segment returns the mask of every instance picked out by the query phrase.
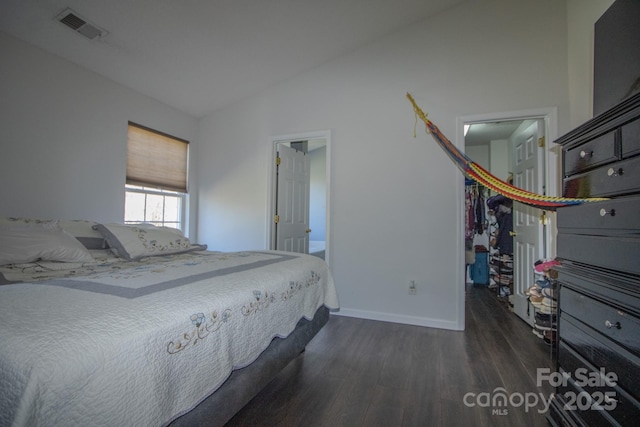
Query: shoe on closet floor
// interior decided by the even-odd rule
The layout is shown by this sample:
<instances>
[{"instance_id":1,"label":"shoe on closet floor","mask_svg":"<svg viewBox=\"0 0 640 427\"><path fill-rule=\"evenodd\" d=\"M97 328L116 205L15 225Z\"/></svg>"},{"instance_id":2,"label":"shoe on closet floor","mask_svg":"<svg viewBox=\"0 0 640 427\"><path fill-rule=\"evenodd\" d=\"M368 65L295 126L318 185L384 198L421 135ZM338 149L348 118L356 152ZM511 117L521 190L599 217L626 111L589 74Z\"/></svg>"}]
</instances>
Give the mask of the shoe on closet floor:
<instances>
[{"instance_id":1,"label":"shoe on closet floor","mask_svg":"<svg viewBox=\"0 0 640 427\"><path fill-rule=\"evenodd\" d=\"M546 278L542 279L536 280L536 285L540 288L549 288L551 285L551 283L549 279Z\"/></svg>"},{"instance_id":2,"label":"shoe on closet floor","mask_svg":"<svg viewBox=\"0 0 640 427\"><path fill-rule=\"evenodd\" d=\"M544 306L554 309L557 307L557 303L553 298L545 296L542 300L542 306Z\"/></svg>"},{"instance_id":3,"label":"shoe on closet floor","mask_svg":"<svg viewBox=\"0 0 640 427\"><path fill-rule=\"evenodd\" d=\"M556 322L556 315L550 314L545 314L540 312L536 312L534 318L535 325L539 328L546 328L551 329Z\"/></svg>"},{"instance_id":4,"label":"shoe on closet floor","mask_svg":"<svg viewBox=\"0 0 640 427\"><path fill-rule=\"evenodd\" d=\"M556 310L555 306L554 308L548 306L541 303L533 303L540 312L544 314L555 314Z\"/></svg>"},{"instance_id":5,"label":"shoe on closet floor","mask_svg":"<svg viewBox=\"0 0 640 427\"><path fill-rule=\"evenodd\" d=\"M553 260L545 261L541 260L534 262L534 267L535 271L540 272L545 272L550 271L552 267L561 265L559 261Z\"/></svg>"},{"instance_id":6,"label":"shoe on closet floor","mask_svg":"<svg viewBox=\"0 0 640 427\"><path fill-rule=\"evenodd\" d=\"M544 298L542 295L538 294L537 294L532 291L529 296L529 299L531 303L535 305L540 304L542 304L542 302Z\"/></svg>"},{"instance_id":7,"label":"shoe on closet floor","mask_svg":"<svg viewBox=\"0 0 640 427\"><path fill-rule=\"evenodd\" d=\"M534 284L534 285L528 288L525 292L526 295L533 295L542 296L542 289L538 284Z\"/></svg>"},{"instance_id":8,"label":"shoe on closet floor","mask_svg":"<svg viewBox=\"0 0 640 427\"><path fill-rule=\"evenodd\" d=\"M554 299L554 290L551 288L542 288L540 292L542 296Z\"/></svg>"},{"instance_id":9,"label":"shoe on closet floor","mask_svg":"<svg viewBox=\"0 0 640 427\"><path fill-rule=\"evenodd\" d=\"M540 331L544 332L549 331L554 329L550 326L546 326L540 325L536 323L535 325L534 323L534 328Z\"/></svg>"},{"instance_id":10,"label":"shoe on closet floor","mask_svg":"<svg viewBox=\"0 0 640 427\"><path fill-rule=\"evenodd\" d=\"M545 343L549 345L555 345L556 343L556 331L554 330L548 330L543 333Z\"/></svg>"}]
</instances>

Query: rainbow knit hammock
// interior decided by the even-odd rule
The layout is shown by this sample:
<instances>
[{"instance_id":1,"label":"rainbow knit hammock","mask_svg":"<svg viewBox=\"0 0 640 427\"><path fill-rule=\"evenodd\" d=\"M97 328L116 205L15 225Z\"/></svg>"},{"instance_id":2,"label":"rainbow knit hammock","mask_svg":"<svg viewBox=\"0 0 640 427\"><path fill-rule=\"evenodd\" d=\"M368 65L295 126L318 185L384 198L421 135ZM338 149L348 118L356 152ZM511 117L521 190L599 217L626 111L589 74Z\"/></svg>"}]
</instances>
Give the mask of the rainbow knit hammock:
<instances>
[{"instance_id":1,"label":"rainbow knit hammock","mask_svg":"<svg viewBox=\"0 0 640 427\"><path fill-rule=\"evenodd\" d=\"M483 168L457 149L441 132L435 124L428 119L425 114L416 103L411 95L407 92L407 97L413 105L417 121L418 116L426 125L426 129L445 152L454 162L463 173L467 177L488 188L508 198L522 203L531 206L545 210L553 211L558 207L581 204L587 202L592 202L606 200L606 198L576 198L554 197L532 193L521 189L499 179Z\"/></svg>"}]
</instances>

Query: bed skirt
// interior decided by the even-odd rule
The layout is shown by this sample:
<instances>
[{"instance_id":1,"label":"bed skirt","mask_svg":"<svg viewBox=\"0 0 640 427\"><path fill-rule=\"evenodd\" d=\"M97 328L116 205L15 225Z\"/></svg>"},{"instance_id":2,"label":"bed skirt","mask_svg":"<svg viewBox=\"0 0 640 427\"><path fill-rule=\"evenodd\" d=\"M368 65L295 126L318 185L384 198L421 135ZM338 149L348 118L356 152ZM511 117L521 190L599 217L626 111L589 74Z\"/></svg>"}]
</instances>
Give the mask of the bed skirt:
<instances>
[{"instance_id":1,"label":"bed skirt","mask_svg":"<svg viewBox=\"0 0 640 427\"><path fill-rule=\"evenodd\" d=\"M301 319L292 333L286 339L274 338L270 344L252 364L244 368L233 371L229 377L221 387L189 412L171 422L169 426L173 427L208 426L212 427L224 425L257 394L291 361L297 357L316 334L329 321L329 309L322 305L316 312L312 320Z\"/></svg>"}]
</instances>

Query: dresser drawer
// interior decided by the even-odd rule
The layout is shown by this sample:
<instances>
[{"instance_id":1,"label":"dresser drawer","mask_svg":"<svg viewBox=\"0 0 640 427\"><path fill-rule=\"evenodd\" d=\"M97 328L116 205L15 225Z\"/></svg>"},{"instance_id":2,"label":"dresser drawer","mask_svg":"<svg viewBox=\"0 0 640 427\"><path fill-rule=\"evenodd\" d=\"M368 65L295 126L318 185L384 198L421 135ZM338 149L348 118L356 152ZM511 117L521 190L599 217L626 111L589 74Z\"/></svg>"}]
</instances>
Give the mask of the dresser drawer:
<instances>
[{"instance_id":1,"label":"dresser drawer","mask_svg":"<svg viewBox=\"0 0 640 427\"><path fill-rule=\"evenodd\" d=\"M640 254L640 237L626 237L622 236L610 237L602 236L564 233L563 231L559 230L557 242L557 258L565 259L632 274L640 274L640 264L638 254Z\"/></svg>"},{"instance_id":2,"label":"dresser drawer","mask_svg":"<svg viewBox=\"0 0 640 427\"><path fill-rule=\"evenodd\" d=\"M564 409L566 403L563 396L555 393L550 396L550 404L547 416L547 420L552 427L584 427L584 423L582 421L578 422L575 417L574 411L568 411Z\"/></svg>"},{"instance_id":3,"label":"dresser drawer","mask_svg":"<svg viewBox=\"0 0 640 427\"><path fill-rule=\"evenodd\" d=\"M635 155L640 154L640 118L621 127L621 149L623 157L629 157Z\"/></svg>"},{"instance_id":4,"label":"dresser drawer","mask_svg":"<svg viewBox=\"0 0 640 427\"><path fill-rule=\"evenodd\" d=\"M590 234L609 234L636 233L640 234L640 197L635 196L608 200L601 202L590 202L575 206L565 207L557 209L557 226L559 230L577 232L574 230L581 230L585 233Z\"/></svg>"},{"instance_id":5,"label":"dresser drawer","mask_svg":"<svg viewBox=\"0 0 640 427\"><path fill-rule=\"evenodd\" d=\"M586 391L576 385L575 381L570 378L563 384L558 387L556 393L558 403L566 414L571 418L574 425L589 426L614 426L621 425L616 423L612 416L606 411L593 410L591 402L586 398L582 396ZM571 374L566 372L561 368L559 373L569 375Z\"/></svg>"},{"instance_id":6,"label":"dresser drawer","mask_svg":"<svg viewBox=\"0 0 640 427\"><path fill-rule=\"evenodd\" d=\"M580 320L588 326L637 355L640 355L640 319L633 316L615 307L603 303L575 291L566 286L561 286L560 291L560 310Z\"/></svg>"},{"instance_id":7,"label":"dresser drawer","mask_svg":"<svg viewBox=\"0 0 640 427\"><path fill-rule=\"evenodd\" d=\"M563 195L566 197L586 198L591 197L606 197L624 195L640 191L640 157L636 157L606 165L598 168L591 171L565 178L563 182Z\"/></svg>"},{"instance_id":8,"label":"dresser drawer","mask_svg":"<svg viewBox=\"0 0 640 427\"><path fill-rule=\"evenodd\" d=\"M557 392L562 409L573 418L574 425L599 426L618 426L629 427L636 426L637 420L635 412L626 410L626 409L633 408L633 404L607 401L606 403L599 390L592 391L586 390L578 385L578 382L568 379L567 384L559 386ZM563 369L559 372L564 373ZM606 397L612 399L612 397Z\"/></svg>"},{"instance_id":9,"label":"dresser drawer","mask_svg":"<svg viewBox=\"0 0 640 427\"><path fill-rule=\"evenodd\" d=\"M595 331L566 313L560 312L559 321L560 342L570 347L578 354L594 366L604 368L606 372L616 373L618 379L617 384L636 400L640 400L640 358Z\"/></svg>"},{"instance_id":10,"label":"dresser drawer","mask_svg":"<svg viewBox=\"0 0 640 427\"><path fill-rule=\"evenodd\" d=\"M570 175L590 169L599 165L612 162L617 160L617 155L615 143L615 130L578 146L570 149L565 152L564 162L565 168L564 175Z\"/></svg>"},{"instance_id":11,"label":"dresser drawer","mask_svg":"<svg viewBox=\"0 0 640 427\"><path fill-rule=\"evenodd\" d=\"M601 372L601 368L594 366L579 355L566 345L561 342L558 353L558 363L562 371L566 373L572 380L570 386L566 388L563 395L566 410L599 411L613 417L622 425L634 425L640 418L640 405L638 401L617 385L617 376L614 372Z\"/></svg>"},{"instance_id":12,"label":"dresser drawer","mask_svg":"<svg viewBox=\"0 0 640 427\"><path fill-rule=\"evenodd\" d=\"M640 318L640 277L636 276L626 275L577 264L564 260L561 266L553 268L559 273L557 279L564 287L615 307L636 318Z\"/></svg>"}]
</instances>

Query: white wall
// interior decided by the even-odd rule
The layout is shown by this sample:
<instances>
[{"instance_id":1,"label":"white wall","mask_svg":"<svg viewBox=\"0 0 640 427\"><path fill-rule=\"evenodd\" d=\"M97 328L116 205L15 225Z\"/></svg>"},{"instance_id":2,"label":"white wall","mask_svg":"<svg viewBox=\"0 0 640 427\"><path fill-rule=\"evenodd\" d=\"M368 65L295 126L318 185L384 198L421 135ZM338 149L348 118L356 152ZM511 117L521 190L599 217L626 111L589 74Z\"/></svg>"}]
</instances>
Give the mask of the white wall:
<instances>
[{"instance_id":1,"label":"white wall","mask_svg":"<svg viewBox=\"0 0 640 427\"><path fill-rule=\"evenodd\" d=\"M265 247L269 136L332 129L332 208L331 263L344 314L454 329L462 328L464 303L462 241L457 223L462 220L462 175L419 124L417 139L413 139L414 115L404 93L410 91L430 117L450 139L456 137L456 117L472 114L557 106L562 126L567 130L568 106L566 4L555 0L490 1L472 1L388 37L203 119L200 126L199 187L199 239L216 249L229 250ZM417 280L417 296L407 295L408 280Z\"/></svg>"},{"instance_id":2,"label":"white wall","mask_svg":"<svg viewBox=\"0 0 640 427\"><path fill-rule=\"evenodd\" d=\"M490 149L490 145L486 144L485 145L465 146L464 149L465 154L475 162L487 170L491 170L491 161L490 156L491 152Z\"/></svg>"},{"instance_id":3,"label":"white wall","mask_svg":"<svg viewBox=\"0 0 640 427\"><path fill-rule=\"evenodd\" d=\"M490 160L490 172L500 179L507 181L509 177L510 172L512 172L510 167L511 163L511 147L508 140L493 140L489 142Z\"/></svg>"},{"instance_id":4,"label":"white wall","mask_svg":"<svg viewBox=\"0 0 640 427\"><path fill-rule=\"evenodd\" d=\"M122 221L124 213L124 194L126 159L127 123L131 121L194 142L198 123L194 118L5 34L0 32L0 183L0 215L74 219L83 218L101 221ZM192 231L195 236L195 199L193 199Z\"/></svg>"}]
</instances>

